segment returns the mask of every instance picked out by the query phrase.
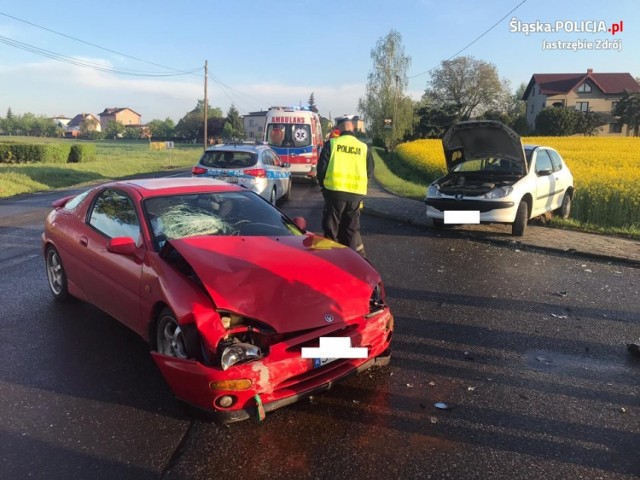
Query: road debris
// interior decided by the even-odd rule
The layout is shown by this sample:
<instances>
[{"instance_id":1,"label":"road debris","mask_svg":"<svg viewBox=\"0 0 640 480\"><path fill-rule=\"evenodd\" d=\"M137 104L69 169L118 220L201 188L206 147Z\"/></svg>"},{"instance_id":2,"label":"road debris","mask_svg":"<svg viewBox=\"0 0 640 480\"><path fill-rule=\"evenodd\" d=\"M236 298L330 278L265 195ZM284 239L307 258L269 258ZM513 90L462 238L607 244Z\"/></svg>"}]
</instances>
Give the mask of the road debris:
<instances>
[{"instance_id":1,"label":"road debris","mask_svg":"<svg viewBox=\"0 0 640 480\"><path fill-rule=\"evenodd\" d=\"M430 386L435 386L435 382L433 381L431 381L427 384Z\"/></svg>"},{"instance_id":2,"label":"road debris","mask_svg":"<svg viewBox=\"0 0 640 480\"><path fill-rule=\"evenodd\" d=\"M434 405L437 409L444 410L451 410L452 407L451 407L447 404L443 402L438 402L434 403Z\"/></svg>"},{"instance_id":3,"label":"road debris","mask_svg":"<svg viewBox=\"0 0 640 480\"><path fill-rule=\"evenodd\" d=\"M433 425L434 424L438 423L438 421L437 417L433 416L430 416L430 421Z\"/></svg>"},{"instance_id":4,"label":"road debris","mask_svg":"<svg viewBox=\"0 0 640 480\"><path fill-rule=\"evenodd\" d=\"M468 386L467 389L467 391L475 391L475 387L471 386Z\"/></svg>"},{"instance_id":5,"label":"road debris","mask_svg":"<svg viewBox=\"0 0 640 480\"><path fill-rule=\"evenodd\" d=\"M405 385L409 388L413 388L413 384L409 383L408 383Z\"/></svg>"},{"instance_id":6,"label":"road debris","mask_svg":"<svg viewBox=\"0 0 640 480\"><path fill-rule=\"evenodd\" d=\"M633 355L637 357L640 357L640 341L639 339L638 343L633 343L627 344L627 350Z\"/></svg>"},{"instance_id":7,"label":"road debris","mask_svg":"<svg viewBox=\"0 0 640 480\"><path fill-rule=\"evenodd\" d=\"M464 359L469 361L474 360L474 356L469 351L465 351L464 354Z\"/></svg>"},{"instance_id":8,"label":"road debris","mask_svg":"<svg viewBox=\"0 0 640 480\"><path fill-rule=\"evenodd\" d=\"M566 291L560 291L556 292L556 295L562 297L566 297L568 294L568 292Z\"/></svg>"},{"instance_id":9,"label":"road debris","mask_svg":"<svg viewBox=\"0 0 640 480\"><path fill-rule=\"evenodd\" d=\"M552 313L551 312L551 316L555 318L562 319L566 319L569 317L566 315L559 315Z\"/></svg>"}]
</instances>

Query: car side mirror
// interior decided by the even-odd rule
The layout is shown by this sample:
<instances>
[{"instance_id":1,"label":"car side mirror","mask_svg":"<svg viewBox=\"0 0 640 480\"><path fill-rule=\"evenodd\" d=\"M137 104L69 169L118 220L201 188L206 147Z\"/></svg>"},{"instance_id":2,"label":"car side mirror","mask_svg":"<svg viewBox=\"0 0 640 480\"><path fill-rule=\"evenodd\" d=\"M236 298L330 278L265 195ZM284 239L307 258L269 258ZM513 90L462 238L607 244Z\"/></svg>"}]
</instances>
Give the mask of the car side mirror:
<instances>
[{"instance_id":1,"label":"car side mirror","mask_svg":"<svg viewBox=\"0 0 640 480\"><path fill-rule=\"evenodd\" d=\"M538 176L548 176L552 174L552 171L547 169L545 170L541 170L536 172Z\"/></svg>"},{"instance_id":2,"label":"car side mirror","mask_svg":"<svg viewBox=\"0 0 640 480\"><path fill-rule=\"evenodd\" d=\"M299 228L304 231L306 231L307 227L307 222L305 218L303 217L295 217L293 220L294 224Z\"/></svg>"},{"instance_id":3,"label":"car side mirror","mask_svg":"<svg viewBox=\"0 0 640 480\"><path fill-rule=\"evenodd\" d=\"M133 256L138 253L138 248L133 238L129 237L114 237L109 240L107 244L107 249L110 253Z\"/></svg>"}]
</instances>

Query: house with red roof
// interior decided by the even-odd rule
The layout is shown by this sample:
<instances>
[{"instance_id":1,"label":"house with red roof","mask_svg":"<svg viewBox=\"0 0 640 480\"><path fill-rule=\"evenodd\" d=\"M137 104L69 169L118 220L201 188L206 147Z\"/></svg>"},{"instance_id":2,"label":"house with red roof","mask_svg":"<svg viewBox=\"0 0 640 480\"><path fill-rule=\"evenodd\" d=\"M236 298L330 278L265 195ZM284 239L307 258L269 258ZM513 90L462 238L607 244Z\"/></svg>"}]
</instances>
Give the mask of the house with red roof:
<instances>
[{"instance_id":1,"label":"house with red roof","mask_svg":"<svg viewBox=\"0 0 640 480\"><path fill-rule=\"evenodd\" d=\"M531 129L535 130L535 118L543 108L552 107L574 108L582 112L590 111L600 113L608 123L599 129L601 135L632 135L628 126L621 124L614 114L617 102L626 91L634 93L640 92L640 84L634 79L630 73L595 73L592 69L588 69L586 73L534 74L531 78L522 98L527 103L527 123Z\"/></svg>"}]
</instances>

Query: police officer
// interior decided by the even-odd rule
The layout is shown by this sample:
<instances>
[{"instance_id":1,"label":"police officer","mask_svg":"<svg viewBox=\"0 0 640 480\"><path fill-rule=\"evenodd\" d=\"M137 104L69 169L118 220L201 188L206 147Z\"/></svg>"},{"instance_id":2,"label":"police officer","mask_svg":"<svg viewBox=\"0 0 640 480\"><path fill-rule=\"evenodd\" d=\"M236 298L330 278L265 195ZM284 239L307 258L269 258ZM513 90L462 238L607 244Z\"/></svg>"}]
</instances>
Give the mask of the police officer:
<instances>
[{"instance_id":1,"label":"police officer","mask_svg":"<svg viewBox=\"0 0 640 480\"><path fill-rule=\"evenodd\" d=\"M374 165L372 156L366 144L357 139L354 134L353 116L344 116L337 119L337 125L341 131L341 135L336 138L330 138L323 147L317 166L317 179L322 189L323 196L325 201L323 214L322 227L325 236L357 251L364 256L364 250L359 232L360 224L360 204L367 192L367 180L373 173Z\"/></svg>"}]
</instances>

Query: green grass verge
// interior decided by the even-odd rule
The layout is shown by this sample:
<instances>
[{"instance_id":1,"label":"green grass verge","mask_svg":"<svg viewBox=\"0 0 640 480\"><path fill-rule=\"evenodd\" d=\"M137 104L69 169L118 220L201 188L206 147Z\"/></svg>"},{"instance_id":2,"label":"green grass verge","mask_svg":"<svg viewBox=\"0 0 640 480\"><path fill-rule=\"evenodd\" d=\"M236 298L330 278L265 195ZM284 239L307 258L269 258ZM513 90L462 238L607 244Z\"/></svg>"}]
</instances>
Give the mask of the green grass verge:
<instances>
[{"instance_id":1,"label":"green grass verge","mask_svg":"<svg viewBox=\"0 0 640 480\"><path fill-rule=\"evenodd\" d=\"M383 149L373 148L373 154L375 165L375 178L385 189L397 195L419 200L423 200L425 196L427 187L432 181L417 174L406 165L398 161L394 154L385 154ZM640 240L640 227L631 226L626 228L604 227L577 221L573 219L564 220L553 217L548 225L552 227L584 232L613 235Z\"/></svg>"},{"instance_id":2,"label":"green grass verge","mask_svg":"<svg viewBox=\"0 0 640 480\"><path fill-rule=\"evenodd\" d=\"M202 146L176 144L176 149L159 151L151 150L147 142L104 142L96 142L97 158L94 162L71 164L24 164L0 165L0 198L21 194L75 186L153 172L188 167L196 164L202 152Z\"/></svg>"},{"instance_id":3,"label":"green grass verge","mask_svg":"<svg viewBox=\"0 0 640 480\"><path fill-rule=\"evenodd\" d=\"M424 200L427 187L430 182L412 172L410 168L403 164L396 161L392 154L385 154L383 149L374 147L372 152L375 164L374 176L379 183L387 190L397 195L419 200Z\"/></svg>"}]
</instances>

